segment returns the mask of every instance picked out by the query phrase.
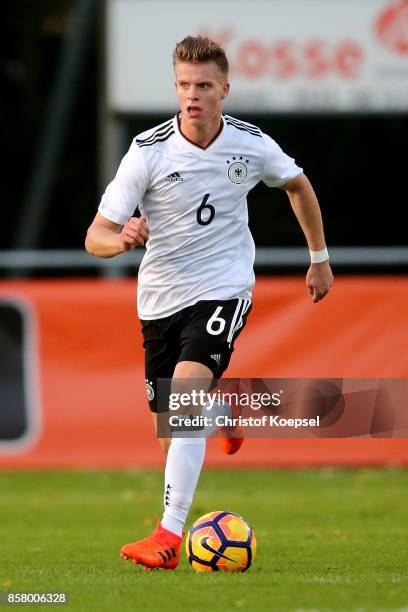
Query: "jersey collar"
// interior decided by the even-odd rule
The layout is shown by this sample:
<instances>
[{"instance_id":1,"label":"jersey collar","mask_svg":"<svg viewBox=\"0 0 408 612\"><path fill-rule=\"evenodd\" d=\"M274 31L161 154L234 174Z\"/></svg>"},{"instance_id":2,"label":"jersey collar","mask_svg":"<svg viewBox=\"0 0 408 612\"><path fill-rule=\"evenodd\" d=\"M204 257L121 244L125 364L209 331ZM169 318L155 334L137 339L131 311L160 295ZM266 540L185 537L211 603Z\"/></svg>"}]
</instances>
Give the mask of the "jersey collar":
<instances>
[{"instance_id":1,"label":"jersey collar","mask_svg":"<svg viewBox=\"0 0 408 612\"><path fill-rule=\"evenodd\" d=\"M221 121L219 130L211 142L204 148L196 144L192 141L182 134L180 127L179 113L177 113L173 119L173 123L174 129L178 143L185 149L191 152L193 152L199 155L204 156L209 152L213 152L219 145L222 140L225 130L225 121L223 116L221 114Z\"/></svg>"}]
</instances>

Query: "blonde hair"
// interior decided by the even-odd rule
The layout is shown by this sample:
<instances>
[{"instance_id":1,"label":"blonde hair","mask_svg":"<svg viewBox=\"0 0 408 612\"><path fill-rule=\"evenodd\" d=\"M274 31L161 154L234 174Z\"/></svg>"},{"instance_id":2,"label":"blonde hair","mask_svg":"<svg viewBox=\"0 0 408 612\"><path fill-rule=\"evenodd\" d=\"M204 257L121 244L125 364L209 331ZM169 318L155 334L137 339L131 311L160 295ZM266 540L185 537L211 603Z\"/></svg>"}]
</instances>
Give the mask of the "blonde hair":
<instances>
[{"instance_id":1,"label":"blonde hair","mask_svg":"<svg viewBox=\"0 0 408 612\"><path fill-rule=\"evenodd\" d=\"M173 65L179 62L198 64L213 61L217 66L224 76L228 76L229 66L225 52L219 44L212 40L206 37L200 36L194 37L188 36L181 41L178 42L173 53Z\"/></svg>"}]
</instances>

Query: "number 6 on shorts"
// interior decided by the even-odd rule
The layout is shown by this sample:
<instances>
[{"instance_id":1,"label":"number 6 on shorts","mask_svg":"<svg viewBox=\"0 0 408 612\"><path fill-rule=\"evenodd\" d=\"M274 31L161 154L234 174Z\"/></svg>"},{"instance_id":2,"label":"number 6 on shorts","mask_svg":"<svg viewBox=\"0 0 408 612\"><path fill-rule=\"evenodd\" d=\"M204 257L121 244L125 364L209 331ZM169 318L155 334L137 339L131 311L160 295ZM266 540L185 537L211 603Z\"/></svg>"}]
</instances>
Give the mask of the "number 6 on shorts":
<instances>
[{"instance_id":1,"label":"number 6 on shorts","mask_svg":"<svg viewBox=\"0 0 408 612\"><path fill-rule=\"evenodd\" d=\"M224 306L218 306L213 314L208 321L206 327L206 331L213 336L221 334L224 330L226 325L226 321L219 316ZM216 326L214 329L214 323Z\"/></svg>"}]
</instances>

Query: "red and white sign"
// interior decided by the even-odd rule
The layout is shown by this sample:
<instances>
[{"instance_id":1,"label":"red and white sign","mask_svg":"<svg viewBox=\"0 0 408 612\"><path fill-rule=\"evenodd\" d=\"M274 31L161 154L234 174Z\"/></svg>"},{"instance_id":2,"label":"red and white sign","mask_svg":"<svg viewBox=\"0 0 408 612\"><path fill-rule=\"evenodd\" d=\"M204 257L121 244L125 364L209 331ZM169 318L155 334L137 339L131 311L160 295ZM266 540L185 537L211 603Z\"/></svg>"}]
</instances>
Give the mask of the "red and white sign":
<instances>
[{"instance_id":1,"label":"red and white sign","mask_svg":"<svg viewBox=\"0 0 408 612\"><path fill-rule=\"evenodd\" d=\"M376 24L376 29L378 37L389 49L397 54L408 57L408 0L401 0L398 2L394 2L381 13Z\"/></svg>"},{"instance_id":2,"label":"red and white sign","mask_svg":"<svg viewBox=\"0 0 408 612\"><path fill-rule=\"evenodd\" d=\"M383 111L406 111L408 107L408 0L293 0L227 0L200 2L157 0L110 0L107 12L107 26L108 104L112 110L122 112L173 112L178 107L173 85L172 52L176 43L189 34L205 34L219 41L225 47L231 66L231 93L225 105L226 112L245 111L250 112Z\"/></svg>"}]
</instances>

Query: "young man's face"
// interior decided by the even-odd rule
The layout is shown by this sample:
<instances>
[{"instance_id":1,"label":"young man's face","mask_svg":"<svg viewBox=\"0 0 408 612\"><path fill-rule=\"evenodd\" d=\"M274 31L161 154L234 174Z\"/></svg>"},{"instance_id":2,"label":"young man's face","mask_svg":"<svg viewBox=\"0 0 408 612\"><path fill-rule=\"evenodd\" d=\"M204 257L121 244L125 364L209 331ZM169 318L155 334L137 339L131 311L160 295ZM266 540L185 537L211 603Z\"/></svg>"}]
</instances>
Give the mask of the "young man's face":
<instances>
[{"instance_id":1,"label":"young man's face","mask_svg":"<svg viewBox=\"0 0 408 612\"><path fill-rule=\"evenodd\" d=\"M229 84L226 77L219 69L215 62L211 61L201 64L184 63L180 62L175 64L176 83L176 90L179 101L180 109L182 112L183 120L192 126L197 126L204 125L213 121L218 121L221 114L223 99L228 95L229 89Z\"/></svg>"}]
</instances>

